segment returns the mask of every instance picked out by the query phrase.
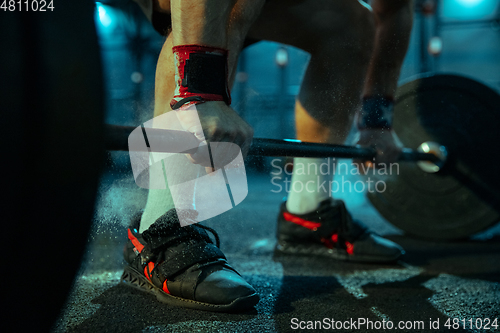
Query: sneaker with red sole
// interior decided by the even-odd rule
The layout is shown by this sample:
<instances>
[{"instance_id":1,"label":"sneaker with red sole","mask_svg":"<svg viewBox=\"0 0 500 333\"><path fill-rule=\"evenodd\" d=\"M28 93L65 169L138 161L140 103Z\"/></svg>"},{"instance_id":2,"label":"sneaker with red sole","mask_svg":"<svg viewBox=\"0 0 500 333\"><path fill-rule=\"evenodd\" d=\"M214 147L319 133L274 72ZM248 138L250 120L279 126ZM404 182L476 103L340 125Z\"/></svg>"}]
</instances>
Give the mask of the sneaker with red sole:
<instances>
[{"instance_id":1,"label":"sneaker with red sole","mask_svg":"<svg viewBox=\"0 0 500 333\"><path fill-rule=\"evenodd\" d=\"M330 199L322 201L316 210L310 213L299 215L290 213L286 207L286 202L282 203L278 219L277 243L276 250L281 253L323 256L345 261L381 263L387 263L396 261L404 254L404 250L397 244L368 231L366 227L353 219L347 210L343 201Z\"/></svg>"},{"instance_id":2,"label":"sneaker with red sole","mask_svg":"<svg viewBox=\"0 0 500 333\"><path fill-rule=\"evenodd\" d=\"M124 250L124 256L129 265L125 267L122 277L124 283L155 295L159 301L175 306L190 308L200 310L223 312L231 312L247 310L252 308L259 302L259 297L254 288L245 281L234 268L228 264L224 255L207 234L206 229L213 232L218 244L218 236L212 229L197 224L181 227L176 211L172 209L161 217L157 221L141 234L138 231L140 216L136 218L131 227L127 230L128 240ZM193 211L184 211L183 214L197 214Z\"/></svg>"}]
</instances>

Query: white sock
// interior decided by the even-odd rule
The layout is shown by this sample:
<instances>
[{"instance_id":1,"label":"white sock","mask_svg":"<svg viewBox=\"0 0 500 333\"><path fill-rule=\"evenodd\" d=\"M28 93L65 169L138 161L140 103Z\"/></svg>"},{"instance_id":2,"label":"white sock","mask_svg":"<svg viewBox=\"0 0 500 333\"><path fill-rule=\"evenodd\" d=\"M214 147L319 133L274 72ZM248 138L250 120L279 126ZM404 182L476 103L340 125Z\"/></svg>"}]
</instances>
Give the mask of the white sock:
<instances>
[{"instance_id":1,"label":"white sock","mask_svg":"<svg viewBox=\"0 0 500 333\"><path fill-rule=\"evenodd\" d=\"M174 205L172 197L168 188L166 189L150 189L148 195L146 206L142 215L140 224L140 228L139 232L141 233L147 229L160 217L166 213L170 209L174 208Z\"/></svg>"},{"instance_id":2,"label":"white sock","mask_svg":"<svg viewBox=\"0 0 500 333\"><path fill-rule=\"evenodd\" d=\"M294 158L294 164L290 192L289 191L286 207L289 212L295 214L305 214L314 211L322 201L330 197L329 188L329 182L333 179L334 166L330 158ZM323 187L317 186L323 184Z\"/></svg>"},{"instance_id":3,"label":"white sock","mask_svg":"<svg viewBox=\"0 0 500 333\"><path fill-rule=\"evenodd\" d=\"M149 181L152 188L149 188L146 206L142 215L140 225L139 232L141 233L150 227L155 221L169 210L175 207L171 193L167 183L166 177L164 177L164 169L163 171L164 161L150 165ZM157 161L164 157L159 153L150 155L149 157ZM159 184L167 184L166 189L158 189L158 187L153 185L154 182L159 182Z\"/></svg>"},{"instance_id":4,"label":"white sock","mask_svg":"<svg viewBox=\"0 0 500 333\"><path fill-rule=\"evenodd\" d=\"M194 206L194 193L183 192L181 197L179 197L179 189L171 191L166 177L167 173L171 176L169 179L173 181L173 186L177 182L181 183L188 180L194 179L198 179L200 170L205 170L201 166L193 164L182 154L171 154L167 155L163 153L156 153L151 155L154 161L162 161L150 165L149 181L151 186L149 190L145 209L141 218L140 229L141 233L147 229L159 218L172 208L176 208L176 203L179 207ZM152 186L155 184L166 184L166 189L158 189L158 186ZM177 201L174 202L172 191L177 195Z\"/></svg>"}]
</instances>

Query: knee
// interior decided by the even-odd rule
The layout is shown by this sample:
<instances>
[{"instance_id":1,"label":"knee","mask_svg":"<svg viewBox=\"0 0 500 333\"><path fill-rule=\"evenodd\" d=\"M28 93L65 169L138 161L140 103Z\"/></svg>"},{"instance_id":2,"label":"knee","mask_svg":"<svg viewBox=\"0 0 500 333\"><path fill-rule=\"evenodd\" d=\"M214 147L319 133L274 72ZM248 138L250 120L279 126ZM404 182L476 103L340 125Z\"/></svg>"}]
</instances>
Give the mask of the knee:
<instances>
[{"instance_id":1,"label":"knee","mask_svg":"<svg viewBox=\"0 0 500 333\"><path fill-rule=\"evenodd\" d=\"M362 62L369 61L374 46L375 34L375 18L371 10L367 7L358 3L357 1L353 1L341 11L331 12L326 11L317 13L314 16L317 30L315 33L317 37L313 39L315 45L310 45L310 51L313 55L316 53L321 52L327 55L332 52L341 52L347 56Z\"/></svg>"},{"instance_id":2,"label":"knee","mask_svg":"<svg viewBox=\"0 0 500 333\"><path fill-rule=\"evenodd\" d=\"M351 24L351 26L346 34L346 38L351 41L348 46L352 51L352 56L355 56L360 61L368 63L371 57L375 41L375 33L376 29L375 24L375 17L370 9L360 5L359 8L355 14L355 24Z\"/></svg>"},{"instance_id":3,"label":"knee","mask_svg":"<svg viewBox=\"0 0 500 333\"><path fill-rule=\"evenodd\" d=\"M352 14L353 19L350 20L350 24L346 22L344 23L350 27L348 34L357 40L361 46L365 46L370 49L374 47L373 46L375 39L375 32L376 28L375 17L371 9L360 4Z\"/></svg>"},{"instance_id":4,"label":"knee","mask_svg":"<svg viewBox=\"0 0 500 333\"><path fill-rule=\"evenodd\" d=\"M237 1L232 9L229 22L230 30L236 30L241 31L247 33L252 24L255 22L259 15L266 0L252 0L250 1Z\"/></svg>"}]
</instances>

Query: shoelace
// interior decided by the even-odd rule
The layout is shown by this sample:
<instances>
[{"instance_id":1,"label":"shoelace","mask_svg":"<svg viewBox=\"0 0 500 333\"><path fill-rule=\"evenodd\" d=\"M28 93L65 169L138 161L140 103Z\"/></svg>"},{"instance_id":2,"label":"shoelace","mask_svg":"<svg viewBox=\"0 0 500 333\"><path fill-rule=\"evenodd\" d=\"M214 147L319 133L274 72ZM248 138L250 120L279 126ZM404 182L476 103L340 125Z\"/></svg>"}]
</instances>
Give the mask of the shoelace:
<instances>
[{"instance_id":1,"label":"shoelace","mask_svg":"<svg viewBox=\"0 0 500 333\"><path fill-rule=\"evenodd\" d=\"M145 266L147 267L148 274L151 278L152 272L160 265L163 260L164 262L165 255L165 251L163 251L160 247L160 250L154 263L154 268L150 272L150 270L149 266ZM214 229L200 224L196 224L195 227L199 227L212 233L215 239L217 248L220 248L220 239L217 233Z\"/></svg>"},{"instance_id":2,"label":"shoelace","mask_svg":"<svg viewBox=\"0 0 500 333\"><path fill-rule=\"evenodd\" d=\"M194 227L199 227L208 231L212 233L216 241L216 245L219 249L220 247L220 239L216 231L212 228L199 224L195 224ZM196 223L196 220L193 218L190 220L194 223ZM196 218L196 215L195 216Z\"/></svg>"},{"instance_id":3,"label":"shoelace","mask_svg":"<svg viewBox=\"0 0 500 333\"><path fill-rule=\"evenodd\" d=\"M352 225L355 223L352 219L347 210L344 202L340 201L339 203L338 210L333 210L333 211L329 209L325 211L322 219L326 221L330 221L337 220L339 224L334 232L338 237L335 243L335 247L338 249L343 249L348 243L352 244L351 242L358 238L364 233L365 229L364 227L356 225L356 226ZM360 227L359 234L353 235L352 233L356 231ZM351 238L351 241L346 240Z\"/></svg>"},{"instance_id":4,"label":"shoelace","mask_svg":"<svg viewBox=\"0 0 500 333\"><path fill-rule=\"evenodd\" d=\"M206 230L212 233L214 237L216 242L216 245L219 249L220 247L220 239L217 233L214 229L200 224L196 224L196 226Z\"/></svg>"}]
</instances>

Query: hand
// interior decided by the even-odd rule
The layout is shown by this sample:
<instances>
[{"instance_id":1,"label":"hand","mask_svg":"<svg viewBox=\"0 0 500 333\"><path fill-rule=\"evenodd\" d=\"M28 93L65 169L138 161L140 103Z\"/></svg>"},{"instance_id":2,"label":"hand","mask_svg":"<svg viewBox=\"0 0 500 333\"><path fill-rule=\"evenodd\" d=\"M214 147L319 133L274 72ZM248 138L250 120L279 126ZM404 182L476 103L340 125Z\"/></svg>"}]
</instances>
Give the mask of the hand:
<instances>
[{"instance_id":1,"label":"hand","mask_svg":"<svg viewBox=\"0 0 500 333\"><path fill-rule=\"evenodd\" d=\"M243 157L248 153L253 135L253 129L230 107L223 102L212 101L188 107L187 110L181 109L177 111L179 119L187 131L191 132L202 142L197 152L189 156L192 162L206 167L207 174L214 171L205 146L211 142L227 142L234 143L240 147ZM234 149L217 149L217 151L212 151L212 160L218 162L217 165L224 165L230 162L234 159ZM197 117L192 116L193 109L197 111Z\"/></svg>"},{"instance_id":2,"label":"hand","mask_svg":"<svg viewBox=\"0 0 500 333\"><path fill-rule=\"evenodd\" d=\"M363 146L376 148L377 154L374 161L369 161L356 159L352 162L356 164L361 163L368 167L381 167L388 164L397 162L402 150L403 146L395 132L391 130L381 129L360 129L355 139L356 144Z\"/></svg>"}]
</instances>

